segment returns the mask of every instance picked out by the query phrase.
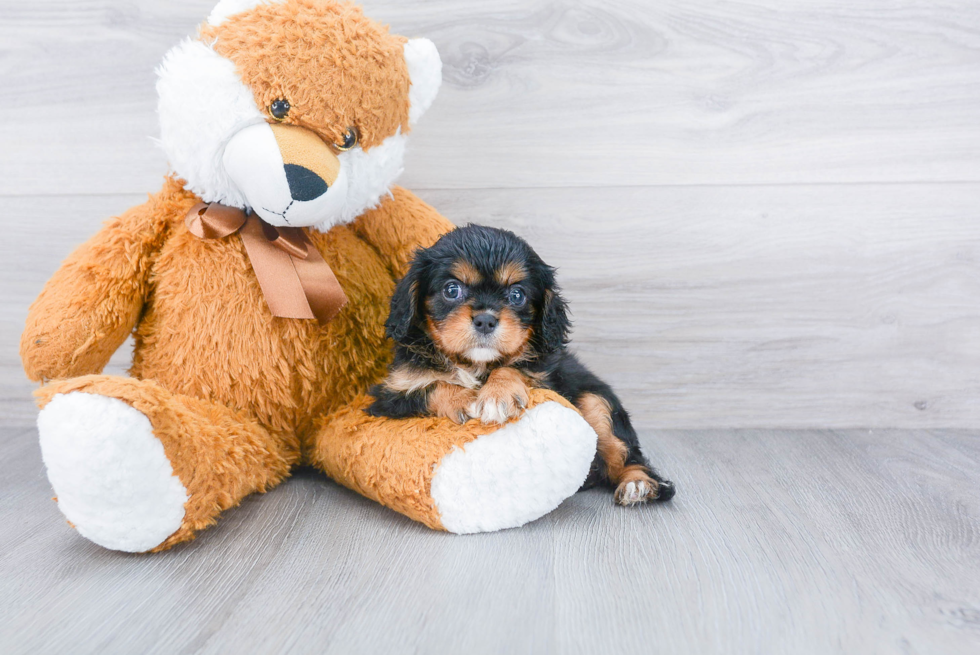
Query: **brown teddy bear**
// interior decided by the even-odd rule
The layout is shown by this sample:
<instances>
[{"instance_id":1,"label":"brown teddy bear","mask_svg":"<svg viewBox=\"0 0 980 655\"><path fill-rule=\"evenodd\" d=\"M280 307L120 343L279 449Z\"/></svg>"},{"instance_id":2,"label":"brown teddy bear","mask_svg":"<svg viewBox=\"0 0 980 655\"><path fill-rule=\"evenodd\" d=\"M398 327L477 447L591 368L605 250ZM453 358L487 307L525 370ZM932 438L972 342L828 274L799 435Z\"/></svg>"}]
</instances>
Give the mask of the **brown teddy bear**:
<instances>
[{"instance_id":1,"label":"brown teddy bear","mask_svg":"<svg viewBox=\"0 0 980 655\"><path fill-rule=\"evenodd\" d=\"M391 293L417 246L428 246L453 226L422 200L392 184L402 169L406 133L434 99L441 79L441 62L431 41L394 36L351 4L323 0L221 0L198 33L169 51L158 71L160 139L173 171L157 194L108 223L64 262L30 310L20 350L28 376L47 383L38 391L41 451L62 512L83 536L107 548L133 552L162 550L189 539L248 494L270 490L298 464L314 464L339 482L437 529L469 533L518 526L549 511L580 486L595 455L596 435L566 401L538 390L526 414L502 427L472 421L460 427L444 419L389 420L367 416L365 390L383 377L391 352L383 329ZM131 333L136 340L130 377L100 375L111 355Z\"/></svg>"}]
</instances>

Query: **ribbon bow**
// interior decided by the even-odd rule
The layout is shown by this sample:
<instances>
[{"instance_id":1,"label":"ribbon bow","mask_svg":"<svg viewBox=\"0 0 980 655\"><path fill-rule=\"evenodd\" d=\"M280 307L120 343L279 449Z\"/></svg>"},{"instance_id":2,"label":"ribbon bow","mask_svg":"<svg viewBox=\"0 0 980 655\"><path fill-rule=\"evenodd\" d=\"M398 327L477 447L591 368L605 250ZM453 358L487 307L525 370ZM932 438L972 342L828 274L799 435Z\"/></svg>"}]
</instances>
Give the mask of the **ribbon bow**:
<instances>
[{"instance_id":1,"label":"ribbon bow","mask_svg":"<svg viewBox=\"0 0 980 655\"><path fill-rule=\"evenodd\" d=\"M202 239L218 239L240 232L247 254L269 308L274 316L289 318L317 319L322 326L330 321L348 301L332 270L301 228L272 226L251 212L215 203L198 203L188 213L184 222L191 233Z\"/></svg>"}]
</instances>

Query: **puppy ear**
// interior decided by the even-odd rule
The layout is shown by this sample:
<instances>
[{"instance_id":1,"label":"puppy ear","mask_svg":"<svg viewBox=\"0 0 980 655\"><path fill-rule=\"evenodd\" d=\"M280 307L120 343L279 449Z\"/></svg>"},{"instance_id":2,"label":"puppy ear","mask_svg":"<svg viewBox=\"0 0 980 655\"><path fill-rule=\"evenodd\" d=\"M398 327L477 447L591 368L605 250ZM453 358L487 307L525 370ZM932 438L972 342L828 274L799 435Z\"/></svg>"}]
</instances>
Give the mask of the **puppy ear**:
<instances>
[{"instance_id":1,"label":"puppy ear","mask_svg":"<svg viewBox=\"0 0 980 655\"><path fill-rule=\"evenodd\" d=\"M416 318L423 267L417 255L407 274L397 283L391 300L389 316L385 324L387 336L397 342L402 342L407 336L412 325Z\"/></svg>"},{"instance_id":2,"label":"puppy ear","mask_svg":"<svg viewBox=\"0 0 980 655\"><path fill-rule=\"evenodd\" d=\"M566 303L556 290L549 289L544 292L538 335L539 350L546 353L554 353L564 348L568 344L571 324Z\"/></svg>"}]
</instances>

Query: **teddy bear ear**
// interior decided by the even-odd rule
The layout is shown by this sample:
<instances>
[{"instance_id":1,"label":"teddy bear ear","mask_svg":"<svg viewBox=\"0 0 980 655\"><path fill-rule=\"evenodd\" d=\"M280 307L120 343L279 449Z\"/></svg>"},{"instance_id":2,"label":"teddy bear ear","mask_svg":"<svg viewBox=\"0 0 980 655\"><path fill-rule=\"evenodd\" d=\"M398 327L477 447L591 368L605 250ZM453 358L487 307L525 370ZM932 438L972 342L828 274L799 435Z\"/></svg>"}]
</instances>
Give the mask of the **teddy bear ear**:
<instances>
[{"instance_id":1,"label":"teddy bear ear","mask_svg":"<svg viewBox=\"0 0 980 655\"><path fill-rule=\"evenodd\" d=\"M220 0L209 15L207 20L208 24L215 26L219 25L233 15L244 12L261 4L276 4L284 2L286 0Z\"/></svg>"},{"instance_id":2,"label":"teddy bear ear","mask_svg":"<svg viewBox=\"0 0 980 655\"><path fill-rule=\"evenodd\" d=\"M442 81L442 64L436 47L433 42L425 38L413 38L406 42L404 48L404 54L407 64L411 83L409 95L410 104L409 119L410 124L414 125L435 99Z\"/></svg>"}]
</instances>

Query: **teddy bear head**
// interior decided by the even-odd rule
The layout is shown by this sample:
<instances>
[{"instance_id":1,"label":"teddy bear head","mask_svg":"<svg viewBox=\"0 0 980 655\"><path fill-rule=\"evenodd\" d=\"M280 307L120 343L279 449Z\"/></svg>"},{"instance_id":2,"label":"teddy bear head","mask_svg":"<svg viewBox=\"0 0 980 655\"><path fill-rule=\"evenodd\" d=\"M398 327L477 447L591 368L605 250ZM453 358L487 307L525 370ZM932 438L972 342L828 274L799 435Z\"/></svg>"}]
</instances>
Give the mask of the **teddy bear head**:
<instances>
[{"instance_id":1,"label":"teddy bear head","mask_svg":"<svg viewBox=\"0 0 980 655\"><path fill-rule=\"evenodd\" d=\"M332 0L220 0L196 36L177 45L165 57L158 71L160 142L174 171L203 201L250 209L272 225L326 229L353 219L379 202L402 171L406 133L433 101L441 81L441 61L434 45L426 39L410 39L390 34L387 28L365 17L358 6Z\"/></svg>"}]
</instances>

